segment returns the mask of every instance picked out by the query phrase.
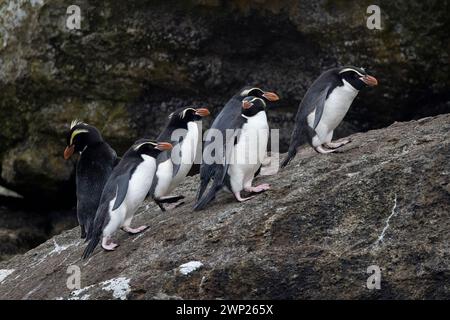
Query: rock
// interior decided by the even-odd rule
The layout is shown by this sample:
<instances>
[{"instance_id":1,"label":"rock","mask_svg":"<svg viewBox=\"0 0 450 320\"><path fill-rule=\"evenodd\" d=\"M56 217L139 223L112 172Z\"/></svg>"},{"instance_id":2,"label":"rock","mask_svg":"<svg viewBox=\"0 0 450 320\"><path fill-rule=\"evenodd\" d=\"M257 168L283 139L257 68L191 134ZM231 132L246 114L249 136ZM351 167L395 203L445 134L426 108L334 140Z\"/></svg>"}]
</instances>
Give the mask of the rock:
<instances>
[{"instance_id":1,"label":"rock","mask_svg":"<svg viewBox=\"0 0 450 320\"><path fill-rule=\"evenodd\" d=\"M0 260L6 260L18 254L22 254L36 247L55 235L59 234L63 231L72 228L77 225L76 216L75 212L71 211L45 212L30 212L23 209L0 206Z\"/></svg>"},{"instance_id":2,"label":"rock","mask_svg":"<svg viewBox=\"0 0 450 320\"><path fill-rule=\"evenodd\" d=\"M70 31L66 27L67 3L57 0L10 0L0 4L0 141L1 183L21 194L29 201L44 199L59 206L70 201L67 184L73 185L73 162L62 162L61 153L65 146L65 133L71 120L79 118L99 127L113 147L122 154L136 138L146 135L154 138L161 129L168 113L178 107L193 104L207 105L216 113L236 90L244 84L252 84L276 91L282 98L278 109L269 114L272 127L281 128L281 150L286 150L297 107L307 88L324 69L341 64L354 64L364 66L380 79L380 87L360 94L346 118L346 123L337 130L337 136L387 126L395 120L401 121L449 112L448 18L446 2L400 1L380 1L383 30L370 30L366 27L367 7L370 3L363 1L349 3L337 0L309 1L236 0L144 1L78 1L81 11L81 30ZM42 163L55 164L40 171Z\"/></svg>"},{"instance_id":3,"label":"rock","mask_svg":"<svg viewBox=\"0 0 450 320\"><path fill-rule=\"evenodd\" d=\"M139 210L133 225L148 224L150 229L133 237L119 231L117 238L121 245L115 252L106 253L98 248L88 261L79 260L85 245L79 238L79 228L66 231L25 254L0 263L0 274L4 276L0 288L0 299L284 299L449 299L450 295L448 285L450 278L450 229L450 114L421 120L394 124L388 128L351 135L352 143L344 147L341 154L319 155L309 147L304 147L290 165L276 175L258 177L257 182L270 182L272 189L241 205L228 194L223 194L205 211L191 212L199 176L189 177L175 192L186 196L187 204L162 214L154 203L147 203ZM381 289L369 290L366 286L369 266L381 268ZM78 268L69 266L79 266L81 273L81 289L67 289L67 279Z\"/></svg>"}]
</instances>

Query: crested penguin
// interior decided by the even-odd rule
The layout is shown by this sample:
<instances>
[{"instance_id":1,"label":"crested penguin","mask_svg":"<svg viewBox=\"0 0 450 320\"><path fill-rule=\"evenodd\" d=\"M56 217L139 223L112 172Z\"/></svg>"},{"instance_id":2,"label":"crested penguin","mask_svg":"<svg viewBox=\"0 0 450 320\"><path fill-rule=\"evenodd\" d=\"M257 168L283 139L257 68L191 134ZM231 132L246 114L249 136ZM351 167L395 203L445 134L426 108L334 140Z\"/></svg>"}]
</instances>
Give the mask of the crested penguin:
<instances>
[{"instance_id":1,"label":"crested penguin","mask_svg":"<svg viewBox=\"0 0 450 320\"><path fill-rule=\"evenodd\" d=\"M104 188L91 233L88 238L89 242L83 254L83 259L87 259L102 238L102 248L107 251L112 251L119 245L112 241L112 236L119 227L124 231L132 234L136 234L145 230L148 227L144 226L136 228L131 228L131 221L136 211L142 203L149 191L156 171L156 159L160 153L172 149L172 144L164 142L157 142L147 139L140 139L134 143L130 149L125 153L119 164L115 167Z\"/></svg>"},{"instance_id":2,"label":"crested penguin","mask_svg":"<svg viewBox=\"0 0 450 320\"><path fill-rule=\"evenodd\" d=\"M283 161L281 165L283 167L287 165L297 152L303 132L306 132L307 139L310 145L319 153L329 153L334 152L340 147L350 142L350 140L346 140L336 143L332 143L333 132L343 119L360 90L366 87L371 87L376 86L378 82L376 78L370 75L362 68L351 66L345 66L327 70L317 78L307 91L299 107L295 121L295 128L291 135L290 144L287 156Z\"/></svg>"},{"instance_id":3,"label":"crested penguin","mask_svg":"<svg viewBox=\"0 0 450 320\"><path fill-rule=\"evenodd\" d=\"M93 223L100 199L105 184L118 160L116 153L103 139L98 129L92 126L77 120L73 120L70 126L70 129L67 135L67 146L64 151L64 159L67 160L75 153L81 153L76 165L76 185L77 207L77 216L81 231L81 238L86 238L90 228Z\"/></svg>"},{"instance_id":4,"label":"crested penguin","mask_svg":"<svg viewBox=\"0 0 450 320\"><path fill-rule=\"evenodd\" d=\"M163 212L165 209L163 203L172 203L184 198L183 196L166 196L171 192L183 181L191 169L194 162L201 155L202 123L202 118L211 114L207 108L196 108L189 107L177 109L170 114L167 125L157 138L157 141L171 141L173 145L173 149L162 153L158 156L158 164L155 179L154 179L151 193L153 198Z\"/></svg>"},{"instance_id":5,"label":"crested penguin","mask_svg":"<svg viewBox=\"0 0 450 320\"><path fill-rule=\"evenodd\" d=\"M263 99L251 96L243 99L241 109L241 115L228 124L228 129L232 129L232 136L229 131L227 134L228 139L224 139L223 143L220 147L225 151L225 155L223 163L217 164L220 168L214 177L214 181L209 190L204 196L199 199L195 205L194 210L201 210L213 199L218 191L225 187L231 191L235 197L237 201L242 202L250 199L255 196L244 198L240 195L242 190L252 193L259 193L270 189L270 185L264 184L254 187L252 185L255 174L259 169L266 154L269 135L269 127L265 110L267 105Z\"/></svg>"},{"instance_id":6,"label":"crested penguin","mask_svg":"<svg viewBox=\"0 0 450 320\"><path fill-rule=\"evenodd\" d=\"M263 90L257 87L245 86L236 93L225 105L213 122L210 129L206 134L203 150L207 150L210 143L214 142L216 132L220 132L222 137L226 137L226 130L230 128L230 124L236 121L240 121L241 119L242 100L249 96L257 97L262 99L266 102L271 103L278 101L280 98L276 93ZM218 174L223 171L221 164L213 163L205 163L203 160L200 169L200 186L197 195L197 201L202 197L211 179L213 179Z\"/></svg>"}]
</instances>

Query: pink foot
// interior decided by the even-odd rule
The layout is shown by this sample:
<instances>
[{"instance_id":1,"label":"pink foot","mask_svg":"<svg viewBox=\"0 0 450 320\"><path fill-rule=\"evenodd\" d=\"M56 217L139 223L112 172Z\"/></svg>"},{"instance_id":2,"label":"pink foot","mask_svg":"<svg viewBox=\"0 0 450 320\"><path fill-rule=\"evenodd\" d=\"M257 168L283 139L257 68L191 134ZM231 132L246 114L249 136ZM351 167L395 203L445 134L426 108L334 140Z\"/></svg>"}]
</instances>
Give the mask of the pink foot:
<instances>
[{"instance_id":1,"label":"pink foot","mask_svg":"<svg viewBox=\"0 0 450 320\"><path fill-rule=\"evenodd\" d=\"M334 143L332 142L326 143L325 146L326 147L330 149L336 149L341 147L351 142L351 140L347 139L342 141Z\"/></svg>"},{"instance_id":2,"label":"pink foot","mask_svg":"<svg viewBox=\"0 0 450 320\"><path fill-rule=\"evenodd\" d=\"M255 197L253 196L251 196L246 198L242 198L240 194L240 192L235 192L237 193L234 193L236 200L240 202L243 202L251 199Z\"/></svg>"},{"instance_id":3,"label":"pink foot","mask_svg":"<svg viewBox=\"0 0 450 320\"><path fill-rule=\"evenodd\" d=\"M164 207L165 210L168 211L172 210L184 204L184 202L176 202L178 203L165 204Z\"/></svg>"},{"instance_id":4,"label":"pink foot","mask_svg":"<svg viewBox=\"0 0 450 320\"><path fill-rule=\"evenodd\" d=\"M102 248L107 251L114 251L119 245L111 241L111 239L103 238L102 243Z\"/></svg>"},{"instance_id":5,"label":"pink foot","mask_svg":"<svg viewBox=\"0 0 450 320\"><path fill-rule=\"evenodd\" d=\"M148 228L148 226L141 226L137 228L125 227L127 226L123 227L122 226L122 230L130 234L137 234L141 232L142 232Z\"/></svg>"},{"instance_id":6,"label":"pink foot","mask_svg":"<svg viewBox=\"0 0 450 320\"><path fill-rule=\"evenodd\" d=\"M265 191L270 189L270 185L266 183L264 184L262 184L255 187L250 187L245 189L247 192L258 193Z\"/></svg>"}]
</instances>

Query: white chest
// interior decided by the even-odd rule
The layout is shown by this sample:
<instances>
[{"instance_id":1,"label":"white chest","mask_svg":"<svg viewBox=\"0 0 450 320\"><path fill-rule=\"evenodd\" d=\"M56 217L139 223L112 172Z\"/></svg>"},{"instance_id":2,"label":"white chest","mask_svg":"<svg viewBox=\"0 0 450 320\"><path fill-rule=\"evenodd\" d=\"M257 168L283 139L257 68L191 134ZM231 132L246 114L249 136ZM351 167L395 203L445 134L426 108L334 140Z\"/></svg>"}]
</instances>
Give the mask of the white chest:
<instances>
[{"instance_id":1,"label":"white chest","mask_svg":"<svg viewBox=\"0 0 450 320\"><path fill-rule=\"evenodd\" d=\"M124 202L128 210L136 210L138 206L142 203L149 191L155 174L156 166L156 162L154 158L146 155L141 155L144 161L139 164L132 175L128 185L128 188L125 200Z\"/></svg>"},{"instance_id":2,"label":"white chest","mask_svg":"<svg viewBox=\"0 0 450 320\"><path fill-rule=\"evenodd\" d=\"M266 113L262 111L252 117L248 118L242 129L238 142L235 147L235 151L237 157L245 155L245 161L242 163L251 163L255 161L250 161L256 156L257 165L258 163L259 165L264 158L267 148L268 139L269 135L269 128Z\"/></svg>"},{"instance_id":3,"label":"white chest","mask_svg":"<svg viewBox=\"0 0 450 320\"><path fill-rule=\"evenodd\" d=\"M167 159L167 160L159 164L157 170L156 174L157 180L157 184L155 188L154 193L155 198L159 198L165 196L167 193L170 185L172 181L173 173L173 164L171 160L172 159Z\"/></svg>"},{"instance_id":4,"label":"white chest","mask_svg":"<svg viewBox=\"0 0 450 320\"><path fill-rule=\"evenodd\" d=\"M230 164L228 172L233 190L239 190L246 181L251 181L254 175L260 166L266 154L269 135L269 128L265 112L260 112L253 117L248 118L247 122L243 127L237 143L234 148L232 156L230 160Z\"/></svg>"},{"instance_id":5,"label":"white chest","mask_svg":"<svg viewBox=\"0 0 450 320\"><path fill-rule=\"evenodd\" d=\"M357 90L344 80L344 85L339 87L335 88L328 97L325 103L322 116L320 121L315 131L324 131L329 132L334 130L341 122L345 116L358 93L358 90ZM313 111L308 117L308 125L313 126L314 121L315 111Z\"/></svg>"},{"instance_id":6,"label":"white chest","mask_svg":"<svg viewBox=\"0 0 450 320\"><path fill-rule=\"evenodd\" d=\"M200 141L201 137L201 124L198 122L187 122L188 129L186 135L183 140L179 146L180 150L180 157L175 160L180 161L180 165L178 170L173 180L171 185L171 189L177 185L186 177L190 170L199 150Z\"/></svg>"}]
</instances>

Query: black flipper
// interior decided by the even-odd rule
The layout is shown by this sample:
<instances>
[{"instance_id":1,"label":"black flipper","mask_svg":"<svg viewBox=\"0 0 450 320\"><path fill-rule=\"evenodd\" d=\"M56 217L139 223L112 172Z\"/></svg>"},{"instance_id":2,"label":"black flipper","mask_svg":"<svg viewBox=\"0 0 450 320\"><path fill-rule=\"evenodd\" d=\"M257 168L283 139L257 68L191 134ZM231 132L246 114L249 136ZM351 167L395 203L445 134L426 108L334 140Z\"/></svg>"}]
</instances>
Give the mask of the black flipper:
<instances>
[{"instance_id":1,"label":"black flipper","mask_svg":"<svg viewBox=\"0 0 450 320\"><path fill-rule=\"evenodd\" d=\"M121 205L125 198L128 190L128 186L130 178L128 174L124 174L117 177L117 186L116 199L112 211L116 210Z\"/></svg>"},{"instance_id":2,"label":"black flipper","mask_svg":"<svg viewBox=\"0 0 450 320\"><path fill-rule=\"evenodd\" d=\"M129 182L133 173L136 168L135 164L131 164L129 165L124 167L124 171L119 175L115 177L114 176L113 182L116 186L116 198L112 211L116 210L121 205L125 198L127 193L128 189Z\"/></svg>"},{"instance_id":3,"label":"black flipper","mask_svg":"<svg viewBox=\"0 0 450 320\"><path fill-rule=\"evenodd\" d=\"M325 88L325 89L321 91L315 102L313 104L315 107L315 115L313 129L317 129L316 128L320 121L322 116L326 99L329 93L329 88L330 90L331 85L330 85Z\"/></svg>"}]
</instances>

